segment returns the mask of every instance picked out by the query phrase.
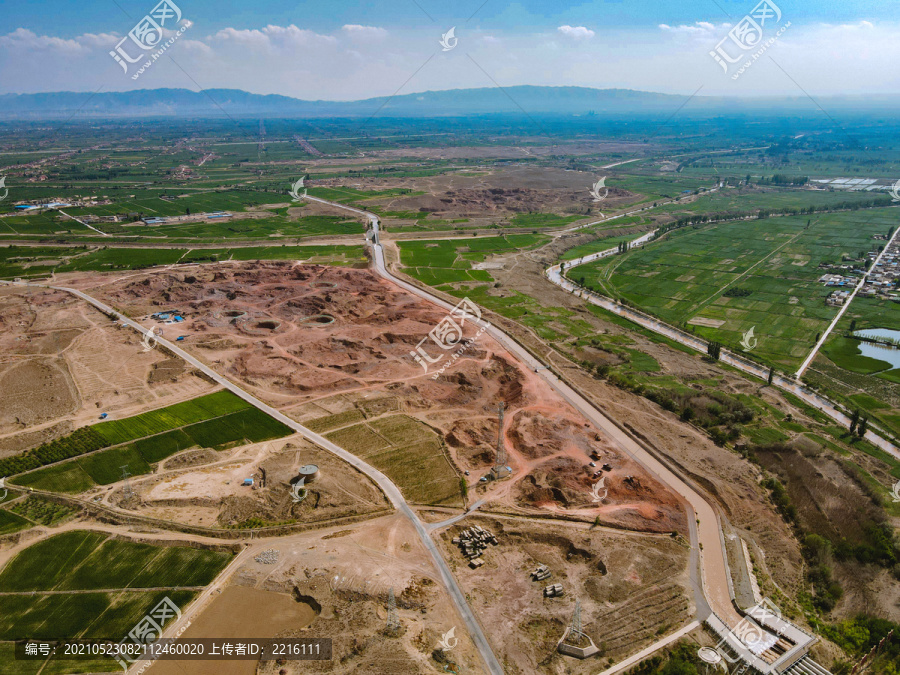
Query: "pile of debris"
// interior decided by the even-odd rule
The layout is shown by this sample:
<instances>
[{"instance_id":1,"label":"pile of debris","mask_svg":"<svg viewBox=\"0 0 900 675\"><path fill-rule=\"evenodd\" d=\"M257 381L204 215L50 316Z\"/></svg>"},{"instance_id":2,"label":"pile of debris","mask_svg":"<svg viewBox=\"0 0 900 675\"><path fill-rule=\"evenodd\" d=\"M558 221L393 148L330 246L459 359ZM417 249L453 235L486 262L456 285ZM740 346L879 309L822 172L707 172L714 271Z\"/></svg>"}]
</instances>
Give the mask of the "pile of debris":
<instances>
[{"instance_id":1,"label":"pile of debris","mask_svg":"<svg viewBox=\"0 0 900 675\"><path fill-rule=\"evenodd\" d=\"M546 565L540 565L536 570L531 573L532 578L536 581L544 580L551 576L551 572Z\"/></svg>"},{"instance_id":2,"label":"pile of debris","mask_svg":"<svg viewBox=\"0 0 900 675\"><path fill-rule=\"evenodd\" d=\"M276 549L267 549L259 554L255 557L255 561L262 564L274 564L278 561L279 553Z\"/></svg>"},{"instance_id":3,"label":"pile of debris","mask_svg":"<svg viewBox=\"0 0 900 675\"><path fill-rule=\"evenodd\" d=\"M489 543L493 545L498 545L498 541L495 535L489 531L477 525L471 527L461 532L459 536L452 539L452 543L459 546L463 554L469 561L473 568L480 567L483 563L481 556Z\"/></svg>"},{"instance_id":4,"label":"pile of debris","mask_svg":"<svg viewBox=\"0 0 900 675\"><path fill-rule=\"evenodd\" d=\"M564 595L564 590L562 584L557 583L545 587L543 593L545 597L556 597Z\"/></svg>"}]
</instances>

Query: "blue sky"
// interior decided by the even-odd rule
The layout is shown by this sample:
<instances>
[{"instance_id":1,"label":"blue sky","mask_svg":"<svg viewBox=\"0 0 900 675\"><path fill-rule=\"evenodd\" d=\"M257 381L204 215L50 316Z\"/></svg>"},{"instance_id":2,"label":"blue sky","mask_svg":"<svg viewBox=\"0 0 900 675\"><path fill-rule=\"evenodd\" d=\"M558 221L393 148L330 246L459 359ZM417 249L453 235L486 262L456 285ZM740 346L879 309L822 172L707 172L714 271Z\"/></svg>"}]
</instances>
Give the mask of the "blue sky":
<instances>
[{"instance_id":1,"label":"blue sky","mask_svg":"<svg viewBox=\"0 0 900 675\"><path fill-rule=\"evenodd\" d=\"M895 1L871 0L863 2L772 0L783 15L764 29L760 45L774 37L757 62L736 78L733 73L757 48L738 48L727 68L709 55L759 0L592 0L587 2L474 0L400 0L368 2L293 0L253 2L174 0L183 13L181 23L164 26L164 40L178 34L164 56L134 80L140 61L124 70L108 53L159 0L48 0L38 3L5 2L0 37L0 91L7 93L67 90L86 91L165 87L234 88L314 99L352 99L436 89L524 84L545 84L627 88L683 94L750 96L775 94L798 95L800 87L818 95L900 92L898 29ZM453 26L459 44L445 52L438 41ZM148 59L150 52L130 51L126 42L125 53Z\"/></svg>"}]
</instances>

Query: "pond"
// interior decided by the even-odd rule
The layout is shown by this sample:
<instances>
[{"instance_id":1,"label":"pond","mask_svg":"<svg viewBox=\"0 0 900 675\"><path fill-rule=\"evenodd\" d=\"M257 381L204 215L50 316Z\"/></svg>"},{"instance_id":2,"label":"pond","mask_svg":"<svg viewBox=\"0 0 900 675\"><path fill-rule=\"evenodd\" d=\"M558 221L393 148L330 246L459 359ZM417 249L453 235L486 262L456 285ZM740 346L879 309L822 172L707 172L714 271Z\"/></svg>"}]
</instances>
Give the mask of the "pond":
<instances>
[{"instance_id":1,"label":"pond","mask_svg":"<svg viewBox=\"0 0 900 675\"><path fill-rule=\"evenodd\" d=\"M892 368L900 368L900 348L882 344L877 344L865 341L860 341L858 345L862 355L871 358L886 362L890 364ZM856 331L853 335L872 338L887 338L900 340L900 331L888 329L879 328Z\"/></svg>"}]
</instances>

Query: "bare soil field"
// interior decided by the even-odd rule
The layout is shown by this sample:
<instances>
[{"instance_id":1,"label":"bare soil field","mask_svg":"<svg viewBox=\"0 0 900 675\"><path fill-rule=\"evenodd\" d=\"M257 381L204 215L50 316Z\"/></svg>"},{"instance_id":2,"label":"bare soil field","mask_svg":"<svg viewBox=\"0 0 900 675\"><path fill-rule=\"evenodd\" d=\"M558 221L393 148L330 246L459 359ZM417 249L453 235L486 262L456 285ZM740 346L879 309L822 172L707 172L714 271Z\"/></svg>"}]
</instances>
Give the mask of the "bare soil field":
<instances>
[{"instance_id":1,"label":"bare soil field","mask_svg":"<svg viewBox=\"0 0 900 675\"><path fill-rule=\"evenodd\" d=\"M108 302L135 317L177 307L187 318L178 330L185 336L184 347L219 371L242 382L258 396L320 432L337 433L354 426L348 449L366 455L382 441L366 441L381 434L384 449L409 447L404 430L377 427L392 424L378 401L391 401L386 410L397 410L437 431L443 450L452 461L458 478L470 473L465 481L496 508L532 512L566 512L570 516L654 532L686 531L685 514L677 498L628 457L620 453L534 374L520 366L505 349L488 338L480 338L442 373L425 373L410 354L446 314L367 271L278 263L256 263L136 275L115 282L106 277L96 291ZM512 473L500 481L479 481L490 469L497 440L497 405L507 407L502 438ZM408 489L423 477L398 465L394 453L385 453L384 464L395 464L400 486ZM98 278L84 276L67 281L89 290ZM602 477L604 491L592 489ZM470 319L465 331L471 335L475 328Z\"/></svg>"},{"instance_id":2,"label":"bare soil field","mask_svg":"<svg viewBox=\"0 0 900 675\"><path fill-rule=\"evenodd\" d=\"M442 658L457 663L465 673L483 673L481 661L454 606L444 591L428 554L407 520L401 516L389 516L365 524L307 533L255 545L252 557L235 571L223 593L215 595L184 635L194 637L247 637L246 621L256 617L266 626L266 637L332 638L334 658L330 661L296 661L262 663L259 672L266 675L312 673L392 675L415 675L446 672L434 655L442 635L454 628L454 648ZM386 630L389 589L394 591L400 628L396 634ZM211 671L197 668L198 661L177 663L181 670L164 670L161 663L150 670L150 674L174 672L199 675ZM256 551L277 550L277 560L273 565L255 562ZM240 620L223 610L228 606L240 613ZM235 605L233 600L245 598L249 604ZM258 671L233 669L234 675ZM270 600L277 611L269 611Z\"/></svg>"},{"instance_id":3,"label":"bare soil field","mask_svg":"<svg viewBox=\"0 0 900 675\"><path fill-rule=\"evenodd\" d=\"M65 434L77 427L96 421L103 411L115 416L124 416L167 405L212 391L212 385L195 376L179 361L174 363L159 351L144 352L135 331L122 328L88 305L66 293L19 287L0 288L0 457L12 454Z\"/></svg>"},{"instance_id":4,"label":"bare soil field","mask_svg":"<svg viewBox=\"0 0 900 675\"><path fill-rule=\"evenodd\" d=\"M151 475L129 479L135 497L124 499L121 482L85 493L87 499L98 495L106 502L142 515L184 524L210 527L261 526L295 522L308 523L380 511L390 507L382 493L369 479L329 453L317 448L300 436L245 446L226 451L190 450L169 458ZM300 477L299 468L314 464L319 470L314 479L305 482L306 496L298 503L291 497L291 487ZM242 485L246 478L253 478L253 486Z\"/></svg>"},{"instance_id":5,"label":"bare soil field","mask_svg":"<svg viewBox=\"0 0 900 675\"><path fill-rule=\"evenodd\" d=\"M766 579L763 592L772 592L779 587L792 595L804 583L799 545L790 528L776 512L765 490L759 485L762 475L759 468L732 450L716 446L708 435L647 399L594 378L563 354L571 349L567 343L559 345L563 353L548 349L547 344L531 331L512 321L493 314L490 319L538 353L546 354L551 362L601 409L678 468L716 503L734 531L750 543ZM759 386L741 376L706 362L698 355L678 351L601 318L586 309L584 302L553 285L543 275L544 268L558 259L561 250L582 243L586 236L575 235L523 255L494 256L493 261L502 265L491 273L505 288L512 288L537 300L546 307L563 308L573 311L572 321L585 321L597 334L626 335L634 342L629 346L653 357L660 365L659 378L675 376L681 381L715 381L717 388L733 394L760 394L769 405L800 420L806 417L776 390Z\"/></svg>"},{"instance_id":6,"label":"bare soil field","mask_svg":"<svg viewBox=\"0 0 900 675\"><path fill-rule=\"evenodd\" d=\"M234 585L226 587L214 597L208 608L182 635L182 639L223 638L267 639L288 629L304 629L315 620L317 612L310 604L305 603L288 593L280 593L252 587ZM253 675L257 673L258 662L251 660L234 660L159 661L146 671L155 675L201 675L212 672L222 675Z\"/></svg>"},{"instance_id":7,"label":"bare soil field","mask_svg":"<svg viewBox=\"0 0 900 675\"><path fill-rule=\"evenodd\" d=\"M474 515L440 533L439 541L444 554L483 625L491 626L490 637L506 673L597 673L606 665L635 652L689 621L693 607L687 588L687 561L689 550L683 540L659 535L618 534L565 524ZM580 600L584 630L601 650L600 655L582 661L559 654L555 647L572 619L576 598ZM475 523L497 535L498 546L488 546L482 557L485 565L471 570L452 538ZM540 565L546 565L553 575L542 581L532 580L531 573ZM565 594L559 597L544 597L544 586L561 583Z\"/></svg>"},{"instance_id":8,"label":"bare soil field","mask_svg":"<svg viewBox=\"0 0 900 675\"><path fill-rule=\"evenodd\" d=\"M443 219L469 218L472 223L494 222L523 213L554 213L560 215L582 215L586 217L599 213L599 204L594 202L589 190L598 177L592 172L533 167L493 168L473 173L464 171L427 177L405 178L377 178L361 177L354 180L352 187L365 190L395 188L405 188L426 194L364 200L366 205L379 207L389 212L418 212L422 218L430 214ZM608 196L602 204L604 210L614 210L637 200L639 196L621 188L610 187ZM318 180L315 185L326 187L346 187L346 179L335 178Z\"/></svg>"}]
</instances>

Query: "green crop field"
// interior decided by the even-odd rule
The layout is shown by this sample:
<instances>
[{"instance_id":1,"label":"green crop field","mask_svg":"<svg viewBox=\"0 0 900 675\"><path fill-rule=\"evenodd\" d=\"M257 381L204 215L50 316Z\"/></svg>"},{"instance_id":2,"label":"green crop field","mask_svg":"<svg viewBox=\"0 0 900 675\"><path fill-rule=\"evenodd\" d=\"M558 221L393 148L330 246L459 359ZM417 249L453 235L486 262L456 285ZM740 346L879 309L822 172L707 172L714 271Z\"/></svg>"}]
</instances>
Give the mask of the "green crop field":
<instances>
[{"instance_id":1,"label":"green crop field","mask_svg":"<svg viewBox=\"0 0 900 675\"><path fill-rule=\"evenodd\" d=\"M111 246L103 249L90 245L75 247L15 246L0 246L0 278L31 277L42 277L54 272L134 270L169 264L198 262L203 263L231 260L297 260L313 263L352 266L366 265L366 259L361 244L347 245L279 246L259 246L209 249L169 248L128 248Z\"/></svg>"},{"instance_id":2,"label":"green crop field","mask_svg":"<svg viewBox=\"0 0 900 675\"><path fill-rule=\"evenodd\" d=\"M94 429L112 445L148 436L249 408L250 404L228 391L225 390L121 420L108 421L94 425Z\"/></svg>"},{"instance_id":3,"label":"green crop field","mask_svg":"<svg viewBox=\"0 0 900 675\"><path fill-rule=\"evenodd\" d=\"M17 555L0 573L0 592L44 591L51 590L92 590L105 589L204 586L211 582L231 558L232 554L184 547L168 547L111 539L106 534L86 531L74 531L57 535L34 544Z\"/></svg>"},{"instance_id":4,"label":"green crop field","mask_svg":"<svg viewBox=\"0 0 900 675\"><path fill-rule=\"evenodd\" d=\"M31 527L32 523L20 516L7 510L0 509L0 535L10 534Z\"/></svg>"},{"instance_id":5,"label":"green crop field","mask_svg":"<svg viewBox=\"0 0 900 675\"><path fill-rule=\"evenodd\" d=\"M0 592L14 595L0 595L0 641L23 639L63 639L84 638L122 640L136 623L162 600L168 598L183 610L198 592L195 588L210 584L233 558L231 553L181 547L159 546L110 538L104 533L77 530L56 535L33 544L13 557L0 572ZM107 672L118 668L111 659L99 659L91 664L79 663L77 672ZM41 671L47 673L71 673L73 666L54 659ZM10 644L0 644L0 659L9 654ZM25 669L15 671L3 668L3 672L35 672Z\"/></svg>"},{"instance_id":6,"label":"green crop field","mask_svg":"<svg viewBox=\"0 0 900 675\"><path fill-rule=\"evenodd\" d=\"M398 485L406 498L415 503L432 504L459 505L461 501L459 478L444 451L439 436L427 426L417 420L404 415L395 415L344 428L326 435L332 441L351 452L369 461Z\"/></svg>"},{"instance_id":7,"label":"green crop field","mask_svg":"<svg viewBox=\"0 0 900 675\"><path fill-rule=\"evenodd\" d=\"M490 282L492 279L486 270L472 270L472 263L484 262L491 254L498 254L535 248L549 240L547 236L525 234L481 238L426 241L398 242L401 250L401 261L409 274L427 283L450 283L458 281Z\"/></svg>"},{"instance_id":8,"label":"green crop field","mask_svg":"<svg viewBox=\"0 0 900 675\"><path fill-rule=\"evenodd\" d=\"M18 554L0 571L0 591L8 592L40 590L52 590L73 570L77 568L108 536L102 532L74 531L57 535L34 544Z\"/></svg>"},{"instance_id":9,"label":"green crop field","mask_svg":"<svg viewBox=\"0 0 900 675\"><path fill-rule=\"evenodd\" d=\"M97 485L106 485L121 480L124 465L132 476L150 473L152 465L182 450L197 446L220 450L240 442L255 443L291 434L291 429L227 391L222 391L126 419L100 423L77 431L73 435L89 439L76 446L65 437L20 457L4 460L13 468L23 467L20 471L56 461L70 459L17 477L14 482L25 487L77 494Z\"/></svg>"},{"instance_id":10,"label":"green crop field","mask_svg":"<svg viewBox=\"0 0 900 675\"><path fill-rule=\"evenodd\" d=\"M53 526L65 520L75 513L74 509L62 504L55 503L36 495L29 495L23 500L17 502L9 507L9 511L34 523L45 526Z\"/></svg>"},{"instance_id":11,"label":"green crop field","mask_svg":"<svg viewBox=\"0 0 900 675\"><path fill-rule=\"evenodd\" d=\"M854 257L878 243L872 237L896 226L900 215L896 209L872 209L864 211L764 219L676 230L660 240L625 254L570 270L567 276L600 292L620 298L671 323L690 327L699 335L737 349L744 333L753 327L759 344L752 354L786 368L797 366L811 349L815 339L836 313L823 302L831 290L817 281L824 271L817 268L821 262L840 262L843 253ZM724 292L730 288L746 289L750 293L742 297L725 297ZM691 322L698 319L706 325Z\"/></svg>"}]
</instances>

